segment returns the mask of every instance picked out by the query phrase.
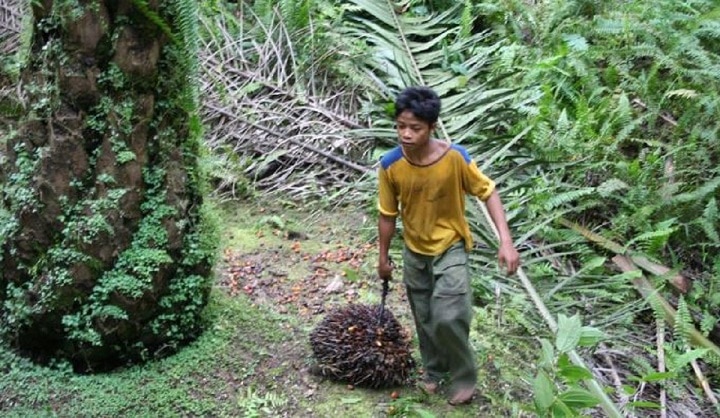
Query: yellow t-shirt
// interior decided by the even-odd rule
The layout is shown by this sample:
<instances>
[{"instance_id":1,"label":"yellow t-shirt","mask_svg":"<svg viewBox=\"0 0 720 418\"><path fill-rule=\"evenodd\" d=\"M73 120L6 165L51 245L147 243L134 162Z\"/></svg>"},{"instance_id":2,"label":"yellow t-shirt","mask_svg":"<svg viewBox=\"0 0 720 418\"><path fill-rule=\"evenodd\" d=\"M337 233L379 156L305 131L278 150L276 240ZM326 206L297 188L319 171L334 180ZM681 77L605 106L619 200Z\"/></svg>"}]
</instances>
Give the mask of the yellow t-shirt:
<instances>
[{"instance_id":1,"label":"yellow t-shirt","mask_svg":"<svg viewBox=\"0 0 720 418\"><path fill-rule=\"evenodd\" d=\"M460 239L464 239L466 250L470 251L473 243L472 236L465 215L465 195L469 194L477 196L484 201L489 198L495 187L495 183L481 172L464 147L457 145L451 145L443 156L434 163L424 166L413 165L404 156L400 147L396 147L382 157L378 175L379 179L379 211L384 215L393 217L401 215L404 230L403 235L406 245L414 252L427 255L439 255Z\"/></svg>"}]
</instances>

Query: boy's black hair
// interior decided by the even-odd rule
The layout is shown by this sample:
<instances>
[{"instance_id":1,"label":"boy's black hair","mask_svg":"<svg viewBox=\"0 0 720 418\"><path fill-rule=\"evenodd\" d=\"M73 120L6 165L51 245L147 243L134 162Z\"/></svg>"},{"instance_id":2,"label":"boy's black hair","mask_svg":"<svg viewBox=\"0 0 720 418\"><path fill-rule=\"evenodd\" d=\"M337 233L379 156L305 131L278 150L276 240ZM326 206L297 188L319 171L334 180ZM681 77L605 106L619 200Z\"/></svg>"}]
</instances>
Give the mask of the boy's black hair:
<instances>
[{"instance_id":1,"label":"boy's black hair","mask_svg":"<svg viewBox=\"0 0 720 418\"><path fill-rule=\"evenodd\" d=\"M415 117L424 121L430 124L436 123L438 119L441 107L440 99L436 92L427 87L408 87L401 92L397 97L395 103L395 118L405 111L411 111Z\"/></svg>"}]
</instances>

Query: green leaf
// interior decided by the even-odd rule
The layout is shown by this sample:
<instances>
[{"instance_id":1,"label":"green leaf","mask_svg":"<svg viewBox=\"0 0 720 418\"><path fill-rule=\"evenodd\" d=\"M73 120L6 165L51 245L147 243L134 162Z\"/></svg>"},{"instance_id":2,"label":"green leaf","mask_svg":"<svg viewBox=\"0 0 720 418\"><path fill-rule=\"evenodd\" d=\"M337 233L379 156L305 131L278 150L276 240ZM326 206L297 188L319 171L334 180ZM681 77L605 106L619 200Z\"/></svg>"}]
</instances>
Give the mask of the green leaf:
<instances>
[{"instance_id":1,"label":"green leaf","mask_svg":"<svg viewBox=\"0 0 720 418\"><path fill-rule=\"evenodd\" d=\"M558 371L561 376L564 377L567 383L575 383L587 379L592 379L593 377L591 372L585 368L580 366L571 365L562 368Z\"/></svg>"},{"instance_id":2,"label":"green leaf","mask_svg":"<svg viewBox=\"0 0 720 418\"><path fill-rule=\"evenodd\" d=\"M553 403L552 407L551 416L553 418L574 417L577 415L570 409L571 408L559 399Z\"/></svg>"},{"instance_id":3,"label":"green leaf","mask_svg":"<svg viewBox=\"0 0 720 418\"><path fill-rule=\"evenodd\" d=\"M600 184L597 188L597 191L601 197L613 197L617 191L630 188L629 186L623 181L616 178L612 178Z\"/></svg>"},{"instance_id":4,"label":"green leaf","mask_svg":"<svg viewBox=\"0 0 720 418\"><path fill-rule=\"evenodd\" d=\"M558 330L556 338L556 348L563 353L571 351L576 347L580 340L582 325L579 317L575 315L569 318L563 314L558 314Z\"/></svg>"},{"instance_id":5,"label":"green leaf","mask_svg":"<svg viewBox=\"0 0 720 418\"><path fill-rule=\"evenodd\" d=\"M693 361L703 357L710 349L704 348L699 348L690 350L683 354L673 359L672 362L673 369L677 370L678 369L683 367Z\"/></svg>"},{"instance_id":6,"label":"green leaf","mask_svg":"<svg viewBox=\"0 0 720 418\"><path fill-rule=\"evenodd\" d=\"M567 34L563 35L563 39L572 50L580 52L588 51L588 44L586 39L582 35L576 34Z\"/></svg>"},{"instance_id":7,"label":"green leaf","mask_svg":"<svg viewBox=\"0 0 720 418\"><path fill-rule=\"evenodd\" d=\"M572 366L573 364L570 360L570 359L567 353L562 353L558 356L557 363L557 367L560 369Z\"/></svg>"},{"instance_id":8,"label":"green leaf","mask_svg":"<svg viewBox=\"0 0 720 418\"><path fill-rule=\"evenodd\" d=\"M640 234L629 241L625 246L625 250L630 249L635 243L640 242L645 242L650 241L656 239L661 239L665 240L677 229L669 225L676 221L673 219L669 219L658 224L658 229L656 230Z\"/></svg>"},{"instance_id":9,"label":"green leaf","mask_svg":"<svg viewBox=\"0 0 720 418\"><path fill-rule=\"evenodd\" d=\"M250 82L241 87L238 91L239 94L243 96L250 96L262 89L265 85L259 82Z\"/></svg>"},{"instance_id":10,"label":"green leaf","mask_svg":"<svg viewBox=\"0 0 720 418\"><path fill-rule=\"evenodd\" d=\"M605 334L597 328L588 326L582 326L580 334L580 338L578 342L578 346L587 347L592 346L603 340L605 338Z\"/></svg>"},{"instance_id":11,"label":"green leaf","mask_svg":"<svg viewBox=\"0 0 720 418\"><path fill-rule=\"evenodd\" d=\"M614 282L618 282L618 283L626 281L629 282L635 279L642 277L643 275L642 271L638 269L639 270L633 270L614 275L610 279Z\"/></svg>"},{"instance_id":12,"label":"green leaf","mask_svg":"<svg viewBox=\"0 0 720 418\"><path fill-rule=\"evenodd\" d=\"M634 402L630 402L629 405L636 408L640 408L659 409L661 407L659 403L647 401L636 401Z\"/></svg>"},{"instance_id":13,"label":"green leaf","mask_svg":"<svg viewBox=\"0 0 720 418\"><path fill-rule=\"evenodd\" d=\"M554 401L554 385L544 372L540 371L534 380L533 386L535 403L540 411L546 411L551 407Z\"/></svg>"},{"instance_id":14,"label":"green leaf","mask_svg":"<svg viewBox=\"0 0 720 418\"><path fill-rule=\"evenodd\" d=\"M675 376L675 372L653 372L655 373L650 373L642 377L642 380L646 382L652 382L661 381Z\"/></svg>"},{"instance_id":15,"label":"green leaf","mask_svg":"<svg viewBox=\"0 0 720 418\"><path fill-rule=\"evenodd\" d=\"M596 406L600 401L588 391L580 388L572 388L559 395L559 399L571 408L590 408Z\"/></svg>"},{"instance_id":16,"label":"green leaf","mask_svg":"<svg viewBox=\"0 0 720 418\"><path fill-rule=\"evenodd\" d=\"M631 396L635 394L637 392L637 388L635 386L627 385L623 385L621 386L622 392L626 395Z\"/></svg>"},{"instance_id":17,"label":"green leaf","mask_svg":"<svg viewBox=\"0 0 720 418\"><path fill-rule=\"evenodd\" d=\"M581 272L591 272L601 267L603 267L608 258L599 256L598 257L594 257L588 261L584 263L582 267Z\"/></svg>"},{"instance_id":18,"label":"green leaf","mask_svg":"<svg viewBox=\"0 0 720 418\"><path fill-rule=\"evenodd\" d=\"M542 351L540 360L539 365L541 367L551 367L554 362L554 348L550 342L546 339L541 339L540 342L542 347Z\"/></svg>"}]
</instances>

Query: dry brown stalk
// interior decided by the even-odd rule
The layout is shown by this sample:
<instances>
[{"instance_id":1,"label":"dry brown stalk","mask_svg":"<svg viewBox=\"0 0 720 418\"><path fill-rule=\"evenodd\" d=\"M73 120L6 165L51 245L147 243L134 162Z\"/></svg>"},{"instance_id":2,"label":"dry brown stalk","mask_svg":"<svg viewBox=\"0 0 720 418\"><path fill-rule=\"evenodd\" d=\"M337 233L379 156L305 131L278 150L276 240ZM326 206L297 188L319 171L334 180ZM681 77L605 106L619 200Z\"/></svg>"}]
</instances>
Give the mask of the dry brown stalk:
<instances>
[{"instance_id":1,"label":"dry brown stalk","mask_svg":"<svg viewBox=\"0 0 720 418\"><path fill-rule=\"evenodd\" d=\"M701 370L696 360L691 361L691 365L701 386L703 389L709 401L714 405L718 405L718 401L714 394L713 390L710 386L708 381Z\"/></svg>"}]
</instances>

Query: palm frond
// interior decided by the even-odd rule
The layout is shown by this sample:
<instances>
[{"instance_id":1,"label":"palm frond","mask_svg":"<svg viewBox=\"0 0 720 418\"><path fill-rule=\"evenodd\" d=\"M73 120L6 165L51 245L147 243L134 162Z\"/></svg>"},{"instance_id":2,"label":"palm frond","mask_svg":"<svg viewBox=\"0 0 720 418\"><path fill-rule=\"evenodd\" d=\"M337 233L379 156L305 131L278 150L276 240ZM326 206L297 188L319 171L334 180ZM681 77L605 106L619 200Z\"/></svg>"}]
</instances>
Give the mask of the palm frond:
<instances>
[{"instance_id":1,"label":"palm frond","mask_svg":"<svg viewBox=\"0 0 720 418\"><path fill-rule=\"evenodd\" d=\"M458 143L471 143L492 136L506 128L507 115L511 112L511 103L517 96L517 91L510 89L493 89L489 87L498 79L508 75L490 76L490 64L500 49L500 44L487 45L487 34L478 34L462 37L460 24L461 8L455 7L436 15L420 16L398 15L392 2L375 0L351 0L356 16L350 18L353 24L348 30L348 35L361 38L371 47L372 55L365 69L378 83L378 88L384 96L390 98L403 88L414 85L424 85L435 89L443 100L443 116L439 125L441 135ZM365 14L372 15L373 19L364 18Z\"/></svg>"},{"instance_id":2,"label":"palm frond","mask_svg":"<svg viewBox=\"0 0 720 418\"><path fill-rule=\"evenodd\" d=\"M205 33L201 68L204 72L202 92L204 122L208 129L206 136L211 151L220 161L213 164L218 195L232 198L234 192L246 192L249 185L270 194L280 194L298 200L327 200L330 196L339 198L334 203L359 199L362 190L354 185L371 170L354 161L362 161L370 145L367 141L348 139L344 132L350 127L361 127L356 115L359 103L350 81L344 84L333 74L313 70L311 75L303 65L314 65L298 59L296 42L309 34L292 32L276 7L270 15L260 15L243 3L240 19L228 13L215 18L202 17L201 24Z\"/></svg>"},{"instance_id":3,"label":"palm frond","mask_svg":"<svg viewBox=\"0 0 720 418\"><path fill-rule=\"evenodd\" d=\"M0 55L5 56L9 56L15 53L19 47L20 41L20 34L23 27L23 16L28 15L28 3L24 0L0 0Z\"/></svg>"}]
</instances>

